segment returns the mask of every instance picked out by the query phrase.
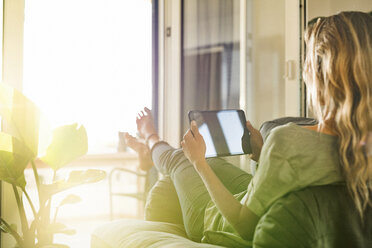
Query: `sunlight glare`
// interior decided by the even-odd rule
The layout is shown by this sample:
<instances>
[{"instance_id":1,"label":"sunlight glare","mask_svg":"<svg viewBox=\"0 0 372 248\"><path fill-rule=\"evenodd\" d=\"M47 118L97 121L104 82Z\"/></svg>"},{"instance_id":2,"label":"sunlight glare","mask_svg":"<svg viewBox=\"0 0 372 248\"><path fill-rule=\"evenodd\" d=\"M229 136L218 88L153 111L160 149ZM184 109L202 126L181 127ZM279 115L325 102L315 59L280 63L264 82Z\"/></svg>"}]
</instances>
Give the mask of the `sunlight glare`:
<instances>
[{"instance_id":1,"label":"sunlight glare","mask_svg":"<svg viewBox=\"0 0 372 248\"><path fill-rule=\"evenodd\" d=\"M151 2L135 0L131 1L115 0L67 0L63 1L51 0L34 0L25 2L24 51L24 93L38 105L54 127L65 124L79 122L87 128L89 143L89 153L111 153L116 152L118 140L118 131L125 130L135 134L136 130L135 123L135 114L145 106L151 107L152 98L151 75Z\"/></svg>"}]
</instances>

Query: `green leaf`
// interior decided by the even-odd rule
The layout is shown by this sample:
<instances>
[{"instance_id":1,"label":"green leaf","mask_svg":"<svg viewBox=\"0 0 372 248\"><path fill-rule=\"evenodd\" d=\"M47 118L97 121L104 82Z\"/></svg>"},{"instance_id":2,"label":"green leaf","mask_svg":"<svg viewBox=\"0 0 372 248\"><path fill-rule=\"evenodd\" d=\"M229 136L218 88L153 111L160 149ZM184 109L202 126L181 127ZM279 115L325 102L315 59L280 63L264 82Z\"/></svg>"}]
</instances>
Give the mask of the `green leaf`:
<instances>
[{"instance_id":1,"label":"green leaf","mask_svg":"<svg viewBox=\"0 0 372 248\"><path fill-rule=\"evenodd\" d=\"M0 226L0 230L5 233L9 233L13 231L13 232L17 232L17 225L15 224L10 224L10 230L5 224L1 224Z\"/></svg>"},{"instance_id":2,"label":"green leaf","mask_svg":"<svg viewBox=\"0 0 372 248\"><path fill-rule=\"evenodd\" d=\"M37 156L38 152L39 130L40 113L39 110L33 102L32 102L20 92L7 86L4 84L0 84L0 115L4 120L7 124L4 131L9 134L13 136L24 143L29 149L32 153L34 158Z\"/></svg>"},{"instance_id":3,"label":"green leaf","mask_svg":"<svg viewBox=\"0 0 372 248\"><path fill-rule=\"evenodd\" d=\"M62 126L54 130L52 142L47 149L47 153L42 159L46 163L52 168L56 170L71 162L75 159L87 153L88 147L87 136L85 128L81 125L78 129L78 124L74 123L76 124Z\"/></svg>"},{"instance_id":4,"label":"green leaf","mask_svg":"<svg viewBox=\"0 0 372 248\"><path fill-rule=\"evenodd\" d=\"M8 233L9 232L7 226L3 224L0 225L0 230L5 233Z\"/></svg>"},{"instance_id":5,"label":"green leaf","mask_svg":"<svg viewBox=\"0 0 372 248\"><path fill-rule=\"evenodd\" d=\"M57 181L51 184L48 184L42 185L42 193L44 197L48 197L55 194L60 192L82 184L93 183L97 182L105 178L106 176L106 172L102 170L98 170L90 169L89 170L83 171L74 171L70 172L69 177L66 179Z\"/></svg>"},{"instance_id":6,"label":"green leaf","mask_svg":"<svg viewBox=\"0 0 372 248\"><path fill-rule=\"evenodd\" d=\"M33 153L24 143L8 134L0 132L0 180L3 180L9 183L14 184L23 188L25 187L26 183L24 176L24 171L27 165L33 157Z\"/></svg>"},{"instance_id":7,"label":"green leaf","mask_svg":"<svg viewBox=\"0 0 372 248\"><path fill-rule=\"evenodd\" d=\"M77 203L81 201L81 198L79 196L72 194L71 194L67 196L61 201L62 202L58 205L61 206L69 204L73 204Z\"/></svg>"}]
</instances>

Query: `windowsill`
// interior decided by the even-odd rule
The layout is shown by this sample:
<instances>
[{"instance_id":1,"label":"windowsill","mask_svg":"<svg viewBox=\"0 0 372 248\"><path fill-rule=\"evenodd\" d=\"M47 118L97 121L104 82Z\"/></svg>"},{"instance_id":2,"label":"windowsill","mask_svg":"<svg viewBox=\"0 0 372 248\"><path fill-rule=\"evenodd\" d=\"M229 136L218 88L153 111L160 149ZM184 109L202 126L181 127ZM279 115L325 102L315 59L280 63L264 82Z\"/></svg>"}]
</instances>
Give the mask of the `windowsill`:
<instances>
[{"instance_id":1,"label":"windowsill","mask_svg":"<svg viewBox=\"0 0 372 248\"><path fill-rule=\"evenodd\" d=\"M97 161L98 160L106 160L104 161L111 160L121 160L125 159L128 160L128 159L137 160L137 156L135 153L131 152L118 152L116 153L97 154L88 154L81 157L76 160L77 161L88 161L93 160Z\"/></svg>"},{"instance_id":2,"label":"windowsill","mask_svg":"<svg viewBox=\"0 0 372 248\"><path fill-rule=\"evenodd\" d=\"M63 167L91 167L120 166L124 166L129 164L132 165L138 161L138 157L135 153L129 152L116 152L118 153L104 154L88 154L81 157L75 160L69 164ZM38 168L46 168L48 167L44 162L38 159L34 162Z\"/></svg>"}]
</instances>

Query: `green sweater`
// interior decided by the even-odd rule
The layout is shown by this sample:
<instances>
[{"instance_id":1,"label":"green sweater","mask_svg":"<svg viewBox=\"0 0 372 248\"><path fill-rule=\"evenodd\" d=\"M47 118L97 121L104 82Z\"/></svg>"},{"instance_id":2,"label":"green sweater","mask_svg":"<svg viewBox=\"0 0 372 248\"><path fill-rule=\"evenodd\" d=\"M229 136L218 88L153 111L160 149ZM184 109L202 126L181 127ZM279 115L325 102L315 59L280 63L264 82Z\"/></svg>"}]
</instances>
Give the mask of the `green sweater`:
<instances>
[{"instance_id":1,"label":"green sweater","mask_svg":"<svg viewBox=\"0 0 372 248\"><path fill-rule=\"evenodd\" d=\"M260 217L266 212L275 201L288 193L302 189L309 186L314 186L341 183L343 179L340 169L339 159L337 147L337 137L321 133L300 127L293 123L288 124L272 130L269 137L263 146L257 172L249 184L247 191L236 195L240 202L245 205L255 214ZM210 202L206 210L204 222L204 235L202 242L231 247L246 247L251 245L251 242L242 239L228 222L220 213L212 201Z\"/></svg>"}]
</instances>

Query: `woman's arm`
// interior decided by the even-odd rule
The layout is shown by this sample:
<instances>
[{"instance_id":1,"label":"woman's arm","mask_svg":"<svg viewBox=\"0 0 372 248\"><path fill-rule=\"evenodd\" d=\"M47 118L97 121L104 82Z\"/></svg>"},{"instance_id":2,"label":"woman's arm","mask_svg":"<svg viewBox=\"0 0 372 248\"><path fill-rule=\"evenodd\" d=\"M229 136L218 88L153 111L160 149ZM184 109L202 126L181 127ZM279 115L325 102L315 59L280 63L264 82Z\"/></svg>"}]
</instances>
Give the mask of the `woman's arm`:
<instances>
[{"instance_id":1,"label":"woman's arm","mask_svg":"<svg viewBox=\"0 0 372 248\"><path fill-rule=\"evenodd\" d=\"M256 215L245 206L240 203L226 188L221 182L212 170L205 160L195 165L195 166L204 182L212 199L221 213L235 229L241 237L247 240L252 240L254 234L255 228L259 219Z\"/></svg>"},{"instance_id":2,"label":"woman's arm","mask_svg":"<svg viewBox=\"0 0 372 248\"><path fill-rule=\"evenodd\" d=\"M210 195L219 210L222 214L234 228L238 232L241 237L247 240L252 240L253 238L254 231L259 219L256 215L245 206L240 203L225 187L218 178L205 160L205 154L206 148L204 140L199 132L195 122L191 122L191 129L184 135L184 139L181 143L183 149L186 156L191 162L200 175L205 184Z\"/></svg>"}]
</instances>

